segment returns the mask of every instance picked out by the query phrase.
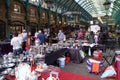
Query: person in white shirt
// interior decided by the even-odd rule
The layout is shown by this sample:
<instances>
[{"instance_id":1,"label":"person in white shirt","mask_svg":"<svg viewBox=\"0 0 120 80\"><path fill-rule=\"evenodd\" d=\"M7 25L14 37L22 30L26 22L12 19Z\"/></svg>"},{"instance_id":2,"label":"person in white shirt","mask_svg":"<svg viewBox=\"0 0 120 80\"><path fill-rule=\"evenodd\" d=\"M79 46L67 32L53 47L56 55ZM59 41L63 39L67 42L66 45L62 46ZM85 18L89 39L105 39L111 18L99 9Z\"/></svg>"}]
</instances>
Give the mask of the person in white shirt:
<instances>
[{"instance_id":1,"label":"person in white shirt","mask_svg":"<svg viewBox=\"0 0 120 80\"><path fill-rule=\"evenodd\" d=\"M25 49L26 45L27 33L25 29L24 29L22 33L22 47L23 51L27 50Z\"/></svg>"},{"instance_id":2,"label":"person in white shirt","mask_svg":"<svg viewBox=\"0 0 120 80\"><path fill-rule=\"evenodd\" d=\"M18 36L21 41L21 43L23 39L22 34L19 30L18 32Z\"/></svg>"},{"instance_id":3,"label":"person in white shirt","mask_svg":"<svg viewBox=\"0 0 120 80\"><path fill-rule=\"evenodd\" d=\"M40 34L36 31L34 35L34 42L37 38L37 35Z\"/></svg>"},{"instance_id":4,"label":"person in white shirt","mask_svg":"<svg viewBox=\"0 0 120 80\"><path fill-rule=\"evenodd\" d=\"M13 38L11 40L11 44L13 47L13 51L14 55L18 55L22 53L22 46L21 48L22 42L18 36L18 33L16 31L13 35Z\"/></svg>"}]
</instances>

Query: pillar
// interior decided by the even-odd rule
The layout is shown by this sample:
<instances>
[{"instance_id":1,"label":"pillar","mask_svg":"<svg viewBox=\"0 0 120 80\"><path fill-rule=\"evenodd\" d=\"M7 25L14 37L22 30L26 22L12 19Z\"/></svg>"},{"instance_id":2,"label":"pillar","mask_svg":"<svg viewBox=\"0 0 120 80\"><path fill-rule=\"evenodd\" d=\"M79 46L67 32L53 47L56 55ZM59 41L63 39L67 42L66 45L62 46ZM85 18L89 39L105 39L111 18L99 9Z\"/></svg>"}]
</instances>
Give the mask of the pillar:
<instances>
[{"instance_id":1,"label":"pillar","mask_svg":"<svg viewBox=\"0 0 120 80\"><path fill-rule=\"evenodd\" d=\"M26 0L25 5L26 14L25 18L26 22L25 27L26 31L29 32L29 22L28 15L29 11L28 13L29 7L29 0Z\"/></svg>"},{"instance_id":2,"label":"pillar","mask_svg":"<svg viewBox=\"0 0 120 80\"><path fill-rule=\"evenodd\" d=\"M7 33L8 31L7 36L8 40L10 40L10 24L11 20L10 11L11 4L11 0L6 0L7 12Z\"/></svg>"},{"instance_id":3,"label":"pillar","mask_svg":"<svg viewBox=\"0 0 120 80\"><path fill-rule=\"evenodd\" d=\"M39 0L39 3L38 10L39 19L38 22L39 20L38 24L38 28L40 31L41 27L41 16L42 12L41 14L42 10L41 4L42 5L40 2L42 0Z\"/></svg>"},{"instance_id":4,"label":"pillar","mask_svg":"<svg viewBox=\"0 0 120 80\"><path fill-rule=\"evenodd\" d=\"M48 7L48 28L50 28L50 16L51 12L50 7Z\"/></svg>"}]
</instances>

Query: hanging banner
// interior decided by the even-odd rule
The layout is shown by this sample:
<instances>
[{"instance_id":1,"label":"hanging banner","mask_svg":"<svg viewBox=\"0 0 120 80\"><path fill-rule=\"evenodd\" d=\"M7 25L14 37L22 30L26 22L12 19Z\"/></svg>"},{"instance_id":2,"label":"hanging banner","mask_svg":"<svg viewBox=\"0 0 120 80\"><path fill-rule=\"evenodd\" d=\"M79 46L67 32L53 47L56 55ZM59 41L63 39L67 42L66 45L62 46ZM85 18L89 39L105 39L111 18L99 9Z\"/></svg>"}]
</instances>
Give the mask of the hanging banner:
<instances>
[{"instance_id":1,"label":"hanging banner","mask_svg":"<svg viewBox=\"0 0 120 80\"><path fill-rule=\"evenodd\" d=\"M100 26L98 25L91 25L90 28L90 30L94 32L95 33L98 31L100 31Z\"/></svg>"},{"instance_id":2,"label":"hanging banner","mask_svg":"<svg viewBox=\"0 0 120 80\"><path fill-rule=\"evenodd\" d=\"M77 11L68 11L64 13L61 15L66 15L77 14L75 15L80 14L81 14L81 12Z\"/></svg>"}]
</instances>

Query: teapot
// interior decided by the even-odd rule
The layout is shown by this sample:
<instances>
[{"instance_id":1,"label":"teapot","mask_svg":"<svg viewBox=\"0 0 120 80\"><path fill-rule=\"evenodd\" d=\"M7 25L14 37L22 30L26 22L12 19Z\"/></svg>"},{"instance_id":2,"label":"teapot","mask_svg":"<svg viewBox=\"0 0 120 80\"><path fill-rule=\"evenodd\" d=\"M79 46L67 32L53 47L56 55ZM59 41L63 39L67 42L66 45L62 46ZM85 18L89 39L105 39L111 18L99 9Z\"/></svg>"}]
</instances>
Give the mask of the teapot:
<instances>
[{"instance_id":1,"label":"teapot","mask_svg":"<svg viewBox=\"0 0 120 80\"><path fill-rule=\"evenodd\" d=\"M59 80L58 73L59 72L55 72L53 71L51 72L50 73L50 74L48 78L45 80ZM54 75L55 75L55 77L51 76Z\"/></svg>"},{"instance_id":2,"label":"teapot","mask_svg":"<svg viewBox=\"0 0 120 80\"><path fill-rule=\"evenodd\" d=\"M35 46L39 46L41 42L39 41L41 40L37 39L35 41Z\"/></svg>"},{"instance_id":3,"label":"teapot","mask_svg":"<svg viewBox=\"0 0 120 80\"><path fill-rule=\"evenodd\" d=\"M7 63L8 59L7 61L8 57L5 53L5 55L3 55L3 63Z\"/></svg>"},{"instance_id":4,"label":"teapot","mask_svg":"<svg viewBox=\"0 0 120 80\"><path fill-rule=\"evenodd\" d=\"M38 80L38 77L35 71L32 71L29 77L29 80Z\"/></svg>"}]
</instances>

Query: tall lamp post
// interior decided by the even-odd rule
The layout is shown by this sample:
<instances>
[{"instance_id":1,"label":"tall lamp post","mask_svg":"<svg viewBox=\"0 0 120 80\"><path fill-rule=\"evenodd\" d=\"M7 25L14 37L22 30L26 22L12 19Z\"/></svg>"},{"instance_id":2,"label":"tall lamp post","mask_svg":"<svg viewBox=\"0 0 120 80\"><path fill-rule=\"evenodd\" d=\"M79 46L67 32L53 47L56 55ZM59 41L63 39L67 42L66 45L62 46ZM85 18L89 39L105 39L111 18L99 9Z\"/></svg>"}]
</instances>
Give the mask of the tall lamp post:
<instances>
[{"instance_id":1,"label":"tall lamp post","mask_svg":"<svg viewBox=\"0 0 120 80\"><path fill-rule=\"evenodd\" d=\"M108 29L107 26L108 28L108 18L109 18L108 14L108 10L110 7L111 2L110 2L107 0L106 0L103 5L104 5L106 12L105 18L106 20L106 26L105 31L109 30Z\"/></svg>"}]
</instances>

